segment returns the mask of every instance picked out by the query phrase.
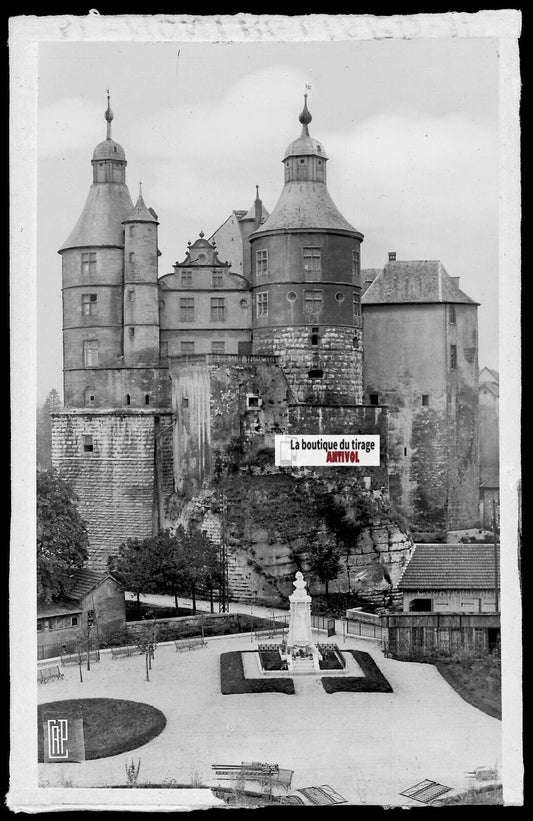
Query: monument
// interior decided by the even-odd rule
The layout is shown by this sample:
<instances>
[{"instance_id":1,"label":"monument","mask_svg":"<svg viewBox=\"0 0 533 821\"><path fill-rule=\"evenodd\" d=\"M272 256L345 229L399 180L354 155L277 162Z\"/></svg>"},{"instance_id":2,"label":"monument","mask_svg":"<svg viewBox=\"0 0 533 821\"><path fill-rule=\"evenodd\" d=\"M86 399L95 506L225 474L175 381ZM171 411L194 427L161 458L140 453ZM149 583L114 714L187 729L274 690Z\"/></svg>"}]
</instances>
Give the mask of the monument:
<instances>
[{"instance_id":1,"label":"monument","mask_svg":"<svg viewBox=\"0 0 533 821\"><path fill-rule=\"evenodd\" d=\"M316 643L312 641L311 626L311 598L306 589L306 582L299 570L295 576L294 586L296 590L289 596L290 606L290 614L289 627L286 648L285 652L289 671L293 673L308 673L320 671L319 660L319 653Z\"/></svg>"}]
</instances>

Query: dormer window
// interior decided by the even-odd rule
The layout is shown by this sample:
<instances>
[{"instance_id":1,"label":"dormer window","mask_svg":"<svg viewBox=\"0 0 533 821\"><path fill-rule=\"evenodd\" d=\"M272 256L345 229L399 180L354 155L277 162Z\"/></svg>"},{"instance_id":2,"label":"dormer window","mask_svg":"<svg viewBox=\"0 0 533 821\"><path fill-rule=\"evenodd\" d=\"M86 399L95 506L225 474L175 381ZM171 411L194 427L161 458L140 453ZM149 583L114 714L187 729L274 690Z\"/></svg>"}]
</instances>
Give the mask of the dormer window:
<instances>
[{"instance_id":1,"label":"dormer window","mask_svg":"<svg viewBox=\"0 0 533 821\"><path fill-rule=\"evenodd\" d=\"M222 272L214 271L212 274L212 287L215 288L219 288L223 287L223 274Z\"/></svg>"},{"instance_id":2,"label":"dormer window","mask_svg":"<svg viewBox=\"0 0 533 821\"><path fill-rule=\"evenodd\" d=\"M191 287L192 285L192 271L182 271L181 276L181 286L184 287Z\"/></svg>"}]
</instances>

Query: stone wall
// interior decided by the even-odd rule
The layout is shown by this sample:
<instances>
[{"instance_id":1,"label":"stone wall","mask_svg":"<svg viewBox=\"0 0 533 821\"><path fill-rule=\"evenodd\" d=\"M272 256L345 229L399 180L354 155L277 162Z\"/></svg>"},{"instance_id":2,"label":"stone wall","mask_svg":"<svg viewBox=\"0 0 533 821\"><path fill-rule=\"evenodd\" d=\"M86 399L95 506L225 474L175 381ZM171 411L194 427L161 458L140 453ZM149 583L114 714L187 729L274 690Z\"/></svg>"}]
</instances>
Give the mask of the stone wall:
<instances>
[{"instance_id":1,"label":"stone wall","mask_svg":"<svg viewBox=\"0 0 533 821\"><path fill-rule=\"evenodd\" d=\"M132 410L116 411L63 410L52 416L52 463L62 476L71 483L79 498L78 507L81 515L87 524L89 539L89 567L101 570L106 569L108 556L116 553L121 543L131 537L144 538L152 535L155 529L156 472L155 441L156 414L150 411ZM164 498L171 493L167 450L163 449L159 489ZM168 425L169 421L164 414L158 414L159 424Z\"/></svg>"},{"instance_id":2,"label":"stone wall","mask_svg":"<svg viewBox=\"0 0 533 821\"><path fill-rule=\"evenodd\" d=\"M294 326L257 328L254 332L253 353L277 356L295 398L299 403L352 404L362 402L362 335L361 328L319 325L317 320L319 342L316 346L311 344L312 326ZM314 371L322 372L321 378L312 378L308 375Z\"/></svg>"}]
</instances>

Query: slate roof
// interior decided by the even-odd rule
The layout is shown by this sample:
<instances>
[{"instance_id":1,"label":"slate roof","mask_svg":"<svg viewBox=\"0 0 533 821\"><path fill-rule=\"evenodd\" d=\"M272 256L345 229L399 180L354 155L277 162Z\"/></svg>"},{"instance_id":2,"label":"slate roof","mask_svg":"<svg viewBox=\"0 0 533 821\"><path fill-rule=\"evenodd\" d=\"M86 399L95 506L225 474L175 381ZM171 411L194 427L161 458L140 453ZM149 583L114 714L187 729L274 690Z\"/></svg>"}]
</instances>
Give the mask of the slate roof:
<instances>
[{"instance_id":1,"label":"slate roof","mask_svg":"<svg viewBox=\"0 0 533 821\"><path fill-rule=\"evenodd\" d=\"M459 303L475 305L479 304L464 293L446 271L439 260L413 260L411 261L391 261L386 264L365 292L362 298L363 304L433 303Z\"/></svg>"},{"instance_id":2,"label":"slate roof","mask_svg":"<svg viewBox=\"0 0 533 821\"><path fill-rule=\"evenodd\" d=\"M60 248L59 252L71 248L82 247L107 246L124 247L122 222L132 213L134 207L127 186L123 183L93 183L90 188L88 197L82 213L70 235Z\"/></svg>"},{"instance_id":3,"label":"slate roof","mask_svg":"<svg viewBox=\"0 0 533 821\"><path fill-rule=\"evenodd\" d=\"M338 230L362 236L342 215L338 210L331 197L325 183L309 181L293 181L285 184L279 199L270 216L250 237L256 237L263 233L274 230L307 229Z\"/></svg>"},{"instance_id":4,"label":"slate roof","mask_svg":"<svg viewBox=\"0 0 533 821\"><path fill-rule=\"evenodd\" d=\"M157 223L158 221L153 212L148 209L145 204L142 196L140 193L134 209L124 221L124 223L135 222L148 222Z\"/></svg>"},{"instance_id":5,"label":"slate roof","mask_svg":"<svg viewBox=\"0 0 533 821\"><path fill-rule=\"evenodd\" d=\"M109 573L104 573L87 569L82 569L74 572L70 578L64 580L63 584L65 592L65 598L74 601L80 601L92 590L107 578L112 578Z\"/></svg>"},{"instance_id":6,"label":"slate roof","mask_svg":"<svg viewBox=\"0 0 533 821\"><path fill-rule=\"evenodd\" d=\"M489 544L417 544L397 586L398 590L461 589L494 589L494 546Z\"/></svg>"}]
</instances>

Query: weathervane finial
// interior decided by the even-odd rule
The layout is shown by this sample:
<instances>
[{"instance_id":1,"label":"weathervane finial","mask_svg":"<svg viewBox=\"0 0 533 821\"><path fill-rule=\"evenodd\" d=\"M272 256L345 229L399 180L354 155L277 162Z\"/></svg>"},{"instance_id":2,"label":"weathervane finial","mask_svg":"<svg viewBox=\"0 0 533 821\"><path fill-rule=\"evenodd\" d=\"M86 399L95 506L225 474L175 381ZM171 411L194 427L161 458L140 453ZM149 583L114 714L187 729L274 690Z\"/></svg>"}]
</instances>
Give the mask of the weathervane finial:
<instances>
[{"instance_id":1,"label":"weathervane finial","mask_svg":"<svg viewBox=\"0 0 533 821\"><path fill-rule=\"evenodd\" d=\"M111 139L111 123L114 117L113 113L110 106L110 93L108 88L107 90L107 99L108 103L106 111L104 116L107 122L107 139Z\"/></svg>"}]
</instances>

